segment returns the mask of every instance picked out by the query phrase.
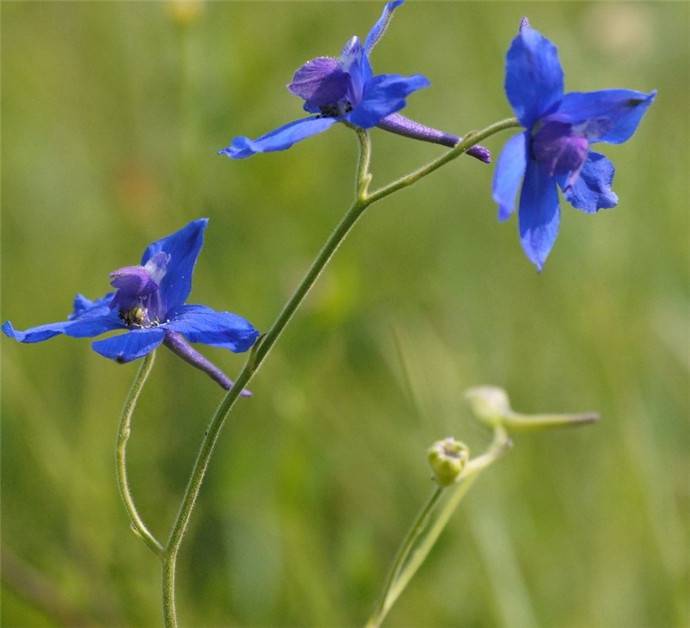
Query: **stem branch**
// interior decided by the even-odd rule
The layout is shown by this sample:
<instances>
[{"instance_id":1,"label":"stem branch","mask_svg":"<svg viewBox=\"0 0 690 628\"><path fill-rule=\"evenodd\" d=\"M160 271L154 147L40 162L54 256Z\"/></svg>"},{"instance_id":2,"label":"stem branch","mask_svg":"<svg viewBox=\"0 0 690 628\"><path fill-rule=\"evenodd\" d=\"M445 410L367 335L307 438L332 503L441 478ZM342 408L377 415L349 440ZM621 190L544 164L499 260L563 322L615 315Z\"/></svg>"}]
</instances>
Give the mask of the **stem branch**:
<instances>
[{"instance_id":1,"label":"stem branch","mask_svg":"<svg viewBox=\"0 0 690 628\"><path fill-rule=\"evenodd\" d=\"M116 459L116 474L118 487L128 515L132 529L157 556L161 557L164 550L162 545L148 529L138 512L129 485L126 464L126 448L131 432L131 420L141 392L154 364L155 356L155 350L144 357L131 387L124 405L117 434Z\"/></svg>"}]
</instances>

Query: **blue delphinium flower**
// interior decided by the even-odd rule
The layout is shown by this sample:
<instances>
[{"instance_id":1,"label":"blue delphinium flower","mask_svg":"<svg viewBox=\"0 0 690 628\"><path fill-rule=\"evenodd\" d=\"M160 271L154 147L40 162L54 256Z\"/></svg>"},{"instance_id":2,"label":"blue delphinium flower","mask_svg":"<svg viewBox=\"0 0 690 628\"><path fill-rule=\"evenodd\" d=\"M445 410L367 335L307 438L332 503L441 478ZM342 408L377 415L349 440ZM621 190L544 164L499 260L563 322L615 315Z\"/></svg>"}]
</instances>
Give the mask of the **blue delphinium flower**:
<instances>
[{"instance_id":1,"label":"blue delphinium flower","mask_svg":"<svg viewBox=\"0 0 690 628\"><path fill-rule=\"evenodd\" d=\"M558 233L560 215L557 185L571 205L588 213L616 206L618 199L611 186L615 170L613 165L605 156L590 150L591 144L598 142L623 143L633 135L643 115L655 98L656 90L649 93L620 89L563 94L563 73L558 57L557 48L537 31L523 17L518 34L514 39L507 54L505 88L508 99L520 123L526 130L508 141L499 157L493 181L493 197L499 206L499 220L504 221L513 213L516 194L522 182L519 205L519 229L522 246L529 259L541 270L555 242Z\"/></svg>"},{"instance_id":2,"label":"blue delphinium flower","mask_svg":"<svg viewBox=\"0 0 690 628\"><path fill-rule=\"evenodd\" d=\"M339 121L364 129L377 126L394 133L451 147L458 143L459 137L412 121L397 113L406 105L406 97L413 92L430 85L428 79L421 75L403 76L396 74L374 75L369 60L369 55L384 33L396 8L403 4L404 0L390 0L385 6L381 16L367 36L363 45L357 36L353 36L345 45L339 58L318 57L307 62L297 70L287 89L304 100L304 110L314 115L290 123L253 140L245 136L235 137L229 146L218 153L237 159L245 158L258 153L285 150L297 142L325 131ZM486 163L490 162L490 152L483 146L474 146L467 153Z\"/></svg>"},{"instance_id":3,"label":"blue delphinium flower","mask_svg":"<svg viewBox=\"0 0 690 628\"><path fill-rule=\"evenodd\" d=\"M7 336L24 343L34 343L44 341L61 334L77 338L97 336L108 331L123 329L128 332L94 342L92 346L97 353L121 363L128 362L146 355L163 343L190 364L206 372L226 390L233 385L223 372L189 345L187 341L222 347L235 352L244 352L252 346L259 334L248 321L238 315L227 312L218 312L205 306L184 304L190 292L193 272L201 248L208 219L201 219L191 222L178 231L149 245L144 252L140 265L123 267L110 273L110 281L115 290L94 301L79 294L74 299L73 311L66 321L47 324L21 331L15 330L9 320L2 325L2 330Z\"/></svg>"}]
</instances>

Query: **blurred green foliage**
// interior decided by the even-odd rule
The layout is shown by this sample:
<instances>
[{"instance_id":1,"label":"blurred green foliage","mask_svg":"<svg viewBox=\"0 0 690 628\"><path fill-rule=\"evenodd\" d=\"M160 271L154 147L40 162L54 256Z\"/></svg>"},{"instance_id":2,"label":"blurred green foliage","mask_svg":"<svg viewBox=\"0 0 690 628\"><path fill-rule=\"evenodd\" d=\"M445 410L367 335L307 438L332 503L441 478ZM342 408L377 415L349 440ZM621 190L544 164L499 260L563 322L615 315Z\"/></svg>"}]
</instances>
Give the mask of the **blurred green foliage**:
<instances>
[{"instance_id":1,"label":"blurred green foliage","mask_svg":"<svg viewBox=\"0 0 690 628\"><path fill-rule=\"evenodd\" d=\"M496 3L411 2L399 12L373 60L378 72L425 73L434 86L409 98L409 116L460 134L511 114L502 90L503 57L522 14L559 45L568 91L617 87L660 91L656 102L629 144L604 148L615 164L619 207L591 217L564 206L561 237L540 276L519 249L515 220L499 225L490 195L491 168L464 157L416 186L374 207L343 248L253 384L255 397L239 404L221 439L179 563L180 620L187 626L348 626L361 624L370 611L396 547L431 488L424 452L433 441L452 434L480 451L489 435L471 419L461 393L472 384L491 383L508 388L515 408L526 412L600 410L602 423L582 430L520 436L512 453L478 482L436 549L390 616L389 626L680 626L688 623L688 259L688 3ZM200 215L212 218L191 299L241 313L265 330L350 200L356 144L349 130L340 127L282 153L235 163L214 154L236 134L258 135L300 115L300 104L284 87L295 68L312 56L337 53L349 35L366 34L382 3L278 2L210 2L183 19L162 2L2 2L2 193L3 314L20 328L63 318L77 290L95 298L107 289L107 272L137 260L146 244ZM60 338L24 347L3 339L2 462L3 626L103 625L156 626L160 616L158 562L130 532L114 481L114 438L118 414L137 365L118 366L92 353L87 341ZM133 488L143 514L160 537L168 532L203 430L222 393L209 378L162 350L134 421L130 457ZM443 151L374 130L374 183L381 184ZM219 350L203 350L232 375L243 359ZM489 141L496 154L508 135Z\"/></svg>"}]
</instances>

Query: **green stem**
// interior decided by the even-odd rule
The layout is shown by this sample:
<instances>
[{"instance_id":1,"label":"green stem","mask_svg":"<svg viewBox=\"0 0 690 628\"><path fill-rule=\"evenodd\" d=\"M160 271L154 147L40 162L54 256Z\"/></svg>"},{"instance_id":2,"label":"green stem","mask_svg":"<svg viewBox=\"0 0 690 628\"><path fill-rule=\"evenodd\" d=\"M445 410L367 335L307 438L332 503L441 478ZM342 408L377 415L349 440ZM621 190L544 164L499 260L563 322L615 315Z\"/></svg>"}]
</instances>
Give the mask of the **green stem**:
<instances>
[{"instance_id":1,"label":"green stem","mask_svg":"<svg viewBox=\"0 0 690 628\"><path fill-rule=\"evenodd\" d=\"M413 523L407 535L398 549L385 583L382 596L372 617L367 623L367 628L373 628L379 626L392 604L396 600L390 600L389 593L398 577L403 566L415 544L427 526L429 517L442 495L444 487L437 486Z\"/></svg>"},{"instance_id":2,"label":"green stem","mask_svg":"<svg viewBox=\"0 0 690 628\"><path fill-rule=\"evenodd\" d=\"M141 392L154 364L155 356L155 351L148 354L144 359L136 375L123 408L117 435L116 458L116 473L119 490L131 523L131 528L158 557L162 556L164 549L162 545L149 530L141 518L135 505L129 485L126 464L126 448L131 432L131 420Z\"/></svg>"},{"instance_id":3,"label":"green stem","mask_svg":"<svg viewBox=\"0 0 690 628\"><path fill-rule=\"evenodd\" d=\"M261 337L230 390L223 399L210 421L201 445L163 556L162 584L163 588L163 612L166 628L173 628L177 626L174 585L177 555L183 539L210 460L222 428L240 393L249 383L264 361L285 328L337 250L367 207L397 190L408 186L460 155L481 140L504 129L519 125L514 118L490 126L476 133L472 133L445 155L417 171L371 194L367 192L371 177L369 170L371 151L369 135L365 130L355 129L359 144L359 155L355 187L356 199L329 237L300 283L266 334Z\"/></svg>"},{"instance_id":4,"label":"green stem","mask_svg":"<svg viewBox=\"0 0 690 628\"><path fill-rule=\"evenodd\" d=\"M516 118L510 118L495 123L479 131L471 131L452 149L441 156L415 171L396 180L374 192L368 197L369 204L375 202L403 188L410 186L434 171L463 154L473 146L482 140L503 130L521 126Z\"/></svg>"},{"instance_id":5,"label":"green stem","mask_svg":"<svg viewBox=\"0 0 690 628\"><path fill-rule=\"evenodd\" d=\"M367 623L365 628L378 628L384 620L390 610L425 560L459 504L479 474L502 456L510 445L508 434L502 426L498 425L494 427L494 436L491 444L485 453L474 459L469 461L456 481L456 485L447 489L448 496L429 527L429 519L443 491L438 487L417 518L401 545L378 605Z\"/></svg>"}]
</instances>

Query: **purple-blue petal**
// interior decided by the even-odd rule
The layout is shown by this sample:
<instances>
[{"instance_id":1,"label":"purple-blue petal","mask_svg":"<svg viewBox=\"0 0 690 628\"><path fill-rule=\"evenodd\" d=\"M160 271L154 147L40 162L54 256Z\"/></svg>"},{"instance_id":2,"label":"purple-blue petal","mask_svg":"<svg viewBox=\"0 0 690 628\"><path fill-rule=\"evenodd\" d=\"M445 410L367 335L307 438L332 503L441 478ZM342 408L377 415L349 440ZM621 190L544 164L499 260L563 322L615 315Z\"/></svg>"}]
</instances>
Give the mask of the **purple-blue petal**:
<instances>
[{"instance_id":1,"label":"purple-blue petal","mask_svg":"<svg viewBox=\"0 0 690 628\"><path fill-rule=\"evenodd\" d=\"M114 293L110 292L99 299L91 300L81 294L76 295L73 302L73 310L68 319L75 320L87 316L99 316L107 314L111 308L110 306Z\"/></svg>"},{"instance_id":2,"label":"purple-blue petal","mask_svg":"<svg viewBox=\"0 0 690 628\"><path fill-rule=\"evenodd\" d=\"M205 306L197 305L187 305L174 312L165 327L171 330L183 334L190 342L201 343L223 347L235 352L243 352L249 349L254 343L259 335L256 329L245 319L239 315L227 312L219 312Z\"/></svg>"},{"instance_id":3,"label":"purple-blue petal","mask_svg":"<svg viewBox=\"0 0 690 628\"><path fill-rule=\"evenodd\" d=\"M522 126L529 127L539 118L547 114L558 103L563 93L563 73L560 63L556 46L528 24L522 24L519 33L513 40L506 57L506 67L505 90L509 101Z\"/></svg>"},{"instance_id":4,"label":"purple-blue petal","mask_svg":"<svg viewBox=\"0 0 690 628\"><path fill-rule=\"evenodd\" d=\"M394 10L403 4L405 0L390 0L385 6L381 15L366 37L364 48L365 52L369 54L373 48L378 42L384 34L391 20Z\"/></svg>"},{"instance_id":5,"label":"purple-blue petal","mask_svg":"<svg viewBox=\"0 0 690 628\"><path fill-rule=\"evenodd\" d=\"M533 160L528 160L525 176L520 198L519 215L519 229L522 246L529 259L541 270L554 244L558 234L560 215L556 180L549 174L544 166Z\"/></svg>"},{"instance_id":6,"label":"purple-blue petal","mask_svg":"<svg viewBox=\"0 0 690 628\"><path fill-rule=\"evenodd\" d=\"M350 86L347 94L347 98L352 106L356 107L362 99L365 86L372 80L373 72L367 56L357 36L353 36L345 45L341 53L339 60L342 68L350 77Z\"/></svg>"},{"instance_id":7,"label":"purple-blue petal","mask_svg":"<svg viewBox=\"0 0 690 628\"><path fill-rule=\"evenodd\" d=\"M524 132L512 137L505 145L498 159L494 174L492 191L494 201L499 205L498 218L501 222L506 220L514 213L516 196L524 177L527 164L527 151L528 133Z\"/></svg>"},{"instance_id":8,"label":"purple-blue petal","mask_svg":"<svg viewBox=\"0 0 690 628\"><path fill-rule=\"evenodd\" d=\"M324 132L338 121L334 118L314 116L291 122L254 140L247 137L241 136L234 138L229 146L218 153L234 159L240 159L249 157L257 153L273 152L287 149L296 143L314 135Z\"/></svg>"},{"instance_id":9,"label":"purple-blue petal","mask_svg":"<svg viewBox=\"0 0 690 628\"><path fill-rule=\"evenodd\" d=\"M580 127L590 142L623 143L633 135L643 116L654 100L657 92L653 91L648 93L622 89L613 89L584 93L574 92L565 95L558 107L555 115L566 120L575 126Z\"/></svg>"},{"instance_id":10,"label":"purple-blue petal","mask_svg":"<svg viewBox=\"0 0 690 628\"><path fill-rule=\"evenodd\" d=\"M565 178L558 181L568 202L576 208L589 213L594 213L603 208L611 208L617 205L618 199L611 186L615 171L613 164L605 156L595 152L590 152L579 176L571 186L567 186Z\"/></svg>"},{"instance_id":11,"label":"purple-blue petal","mask_svg":"<svg viewBox=\"0 0 690 628\"><path fill-rule=\"evenodd\" d=\"M162 342L165 336L165 330L161 327L135 330L92 343L92 347L96 352L105 357L120 363L126 363L144 356L156 349Z\"/></svg>"},{"instance_id":12,"label":"purple-blue petal","mask_svg":"<svg viewBox=\"0 0 690 628\"><path fill-rule=\"evenodd\" d=\"M203 245L204 234L208 221L205 217L191 222L176 232L149 245L143 255L141 265L144 266L152 257L161 252L169 256L165 274L160 282L159 288L162 311L168 311L174 309L184 304L191 290L193 272L198 256Z\"/></svg>"},{"instance_id":13,"label":"purple-blue petal","mask_svg":"<svg viewBox=\"0 0 690 628\"><path fill-rule=\"evenodd\" d=\"M103 333L117 329L126 328L125 324L115 311L111 311L110 313L100 316L83 317L70 322L64 328L63 333L68 336L77 338L98 336Z\"/></svg>"},{"instance_id":14,"label":"purple-blue petal","mask_svg":"<svg viewBox=\"0 0 690 628\"><path fill-rule=\"evenodd\" d=\"M7 321L2 324L2 331L8 337L23 343L34 343L44 341L63 333L66 326L70 323L69 321L50 323L30 328L23 331L17 330L13 327L10 321Z\"/></svg>"},{"instance_id":15,"label":"purple-blue petal","mask_svg":"<svg viewBox=\"0 0 690 628\"><path fill-rule=\"evenodd\" d=\"M288 86L289 91L306 101L305 107L310 111L318 111L322 107L336 103L346 96L350 85L350 76L342 69L339 60L329 57L318 57L307 62L296 71L291 82Z\"/></svg>"},{"instance_id":16,"label":"purple-blue petal","mask_svg":"<svg viewBox=\"0 0 690 628\"><path fill-rule=\"evenodd\" d=\"M362 128L369 128L375 126L385 117L405 107L406 103L406 97L413 92L431 85L427 78L421 75L405 76L394 74L384 74L375 76L366 84L361 102L347 117L350 122Z\"/></svg>"}]
</instances>

